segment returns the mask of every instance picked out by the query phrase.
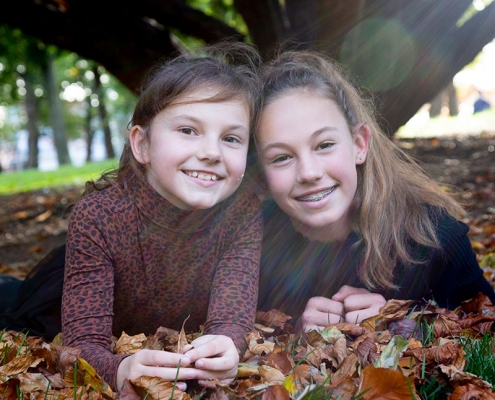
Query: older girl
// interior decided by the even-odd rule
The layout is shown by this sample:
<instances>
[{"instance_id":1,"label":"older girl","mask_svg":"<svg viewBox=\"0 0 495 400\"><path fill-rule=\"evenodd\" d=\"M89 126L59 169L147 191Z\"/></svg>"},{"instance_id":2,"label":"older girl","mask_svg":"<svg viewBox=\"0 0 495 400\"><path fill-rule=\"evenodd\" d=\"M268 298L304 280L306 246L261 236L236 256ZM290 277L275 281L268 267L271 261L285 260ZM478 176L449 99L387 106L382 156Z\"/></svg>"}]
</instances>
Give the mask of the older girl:
<instances>
[{"instance_id":1,"label":"older girl","mask_svg":"<svg viewBox=\"0 0 495 400\"><path fill-rule=\"evenodd\" d=\"M299 326L306 329L324 326L342 320L355 324L377 312L387 299L432 299L442 306L452 308L482 291L495 301L494 292L482 274L467 236L468 227L458 220L465 216L463 209L380 131L365 100L349 82L339 67L321 55L307 52L286 52L264 67L263 105L256 136L260 163L273 201L266 204L264 238L261 267L259 308L277 308L294 317L300 317Z\"/></svg>"}]
</instances>

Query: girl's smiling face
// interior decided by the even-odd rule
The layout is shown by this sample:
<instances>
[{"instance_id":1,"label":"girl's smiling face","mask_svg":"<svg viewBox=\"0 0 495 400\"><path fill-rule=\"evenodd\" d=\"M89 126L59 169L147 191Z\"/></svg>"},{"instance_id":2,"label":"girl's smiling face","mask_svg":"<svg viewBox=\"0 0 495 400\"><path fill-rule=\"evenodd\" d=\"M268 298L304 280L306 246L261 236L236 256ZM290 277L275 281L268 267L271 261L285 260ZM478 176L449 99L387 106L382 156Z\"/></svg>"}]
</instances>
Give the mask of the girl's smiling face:
<instances>
[{"instance_id":1,"label":"girl's smiling face","mask_svg":"<svg viewBox=\"0 0 495 400\"><path fill-rule=\"evenodd\" d=\"M155 116L147 134L140 126L133 126L130 133L130 142L135 158L146 167L146 178L153 188L176 207L186 210L210 208L232 195L239 186L245 171L249 141L250 116L246 103L236 99L214 102L207 100L216 95L215 91L202 89L191 93L165 109Z\"/></svg>"},{"instance_id":2,"label":"girl's smiling face","mask_svg":"<svg viewBox=\"0 0 495 400\"><path fill-rule=\"evenodd\" d=\"M365 125L359 125L352 136L343 114L333 101L320 95L312 94L305 90L293 90L277 98L263 109L258 127L257 138L260 159L271 194L276 202L290 217L295 228L310 238L323 241L330 241L344 239L350 231L350 221L354 199L357 187L357 174L356 165L364 162L368 146L369 130Z\"/></svg>"}]
</instances>

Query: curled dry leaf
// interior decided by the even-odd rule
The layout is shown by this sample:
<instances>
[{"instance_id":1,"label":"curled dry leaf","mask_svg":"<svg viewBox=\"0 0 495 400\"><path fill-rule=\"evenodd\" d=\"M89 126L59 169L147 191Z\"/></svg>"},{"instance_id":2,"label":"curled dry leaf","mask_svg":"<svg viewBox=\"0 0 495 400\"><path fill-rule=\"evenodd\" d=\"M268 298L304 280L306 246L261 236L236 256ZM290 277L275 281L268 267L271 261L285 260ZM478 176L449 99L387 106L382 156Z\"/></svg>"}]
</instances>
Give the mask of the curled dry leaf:
<instances>
[{"instance_id":1,"label":"curled dry leaf","mask_svg":"<svg viewBox=\"0 0 495 400\"><path fill-rule=\"evenodd\" d=\"M419 363L424 361L429 366L433 367L440 364L447 365L454 365L458 370L463 370L465 365L465 353L461 345L453 341L447 341L438 346L420 348L412 349L408 349L404 352L404 356L414 356Z\"/></svg>"},{"instance_id":2,"label":"curled dry leaf","mask_svg":"<svg viewBox=\"0 0 495 400\"><path fill-rule=\"evenodd\" d=\"M451 365L438 365L441 372L447 376L453 387L462 386L467 384L471 384L475 385L480 388L490 389L493 387L490 383L483 380L479 377L473 374L466 372L462 371Z\"/></svg>"},{"instance_id":3,"label":"curled dry leaf","mask_svg":"<svg viewBox=\"0 0 495 400\"><path fill-rule=\"evenodd\" d=\"M9 376L16 375L21 373L25 373L28 369L32 367L36 367L37 365L43 361L43 359L30 355L24 354L18 356L13 359L8 363L0 368L0 376Z\"/></svg>"},{"instance_id":4,"label":"curled dry leaf","mask_svg":"<svg viewBox=\"0 0 495 400\"><path fill-rule=\"evenodd\" d=\"M495 400L495 394L489 389L477 386L469 383L465 385L457 387L447 399L448 400Z\"/></svg>"},{"instance_id":5,"label":"curled dry leaf","mask_svg":"<svg viewBox=\"0 0 495 400\"><path fill-rule=\"evenodd\" d=\"M261 398L261 400L290 400L290 395L286 388L283 386L279 385L275 385L267 388L265 392L263 394Z\"/></svg>"},{"instance_id":6,"label":"curled dry leaf","mask_svg":"<svg viewBox=\"0 0 495 400\"><path fill-rule=\"evenodd\" d=\"M254 331L247 335L248 349L252 354L261 355L267 354L273 351L275 344L272 342L265 341L264 339L258 331Z\"/></svg>"},{"instance_id":7,"label":"curled dry leaf","mask_svg":"<svg viewBox=\"0 0 495 400\"><path fill-rule=\"evenodd\" d=\"M287 350L282 351L270 353L265 355L261 357L260 362L265 365L275 368L279 370L284 374L288 374L294 366L294 361Z\"/></svg>"},{"instance_id":8,"label":"curled dry leaf","mask_svg":"<svg viewBox=\"0 0 495 400\"><path fill-rule=\"evenodd\" d=\"M115 350L117 354L133 354L142 349L146 340L146 335L142 334L142 333L137 335L131 336L127 335L124 331L116 343Z\"/></svg>"},{"instance_id":9,"label":"curled dry leaf","mask_svg":"<svg viewBox=\"0 0 495 400\"><path fill-rule=\"evenodd\" d=\"M262 381L267 383L271 385L277 384L281 384L285 381L285 376L282 372L275 368L265 365L263 365L259 367L259 373L262 379Z\"/></svg>"},{"instance_id":10,"label":"curled dry leaf","mask_svg":"<svg viewBox=\"0 0 495 400\"><path fill-rule=\"evenodd\" d=\"M287 315L282 312L275 309L273 309L267 312L261 311L257 311L256 316L256 322L264 326L274 328L283 328L286 322L292 319L292 317Z\"/></svg>"},{"instance_id":11,"label":"curled dry leaf","mask_svg":"<svg viewBox=\"0 0 495 400\"><path fill-rule=\"evenodd\" d=\"M190 396L176 387L173 383L157 377L142 376L136 379L129 380L133 388L140 397L142 399L146 398L148 400L161 400L165 399L170 400L191 400Z\"/></svg>"}]
</instances>

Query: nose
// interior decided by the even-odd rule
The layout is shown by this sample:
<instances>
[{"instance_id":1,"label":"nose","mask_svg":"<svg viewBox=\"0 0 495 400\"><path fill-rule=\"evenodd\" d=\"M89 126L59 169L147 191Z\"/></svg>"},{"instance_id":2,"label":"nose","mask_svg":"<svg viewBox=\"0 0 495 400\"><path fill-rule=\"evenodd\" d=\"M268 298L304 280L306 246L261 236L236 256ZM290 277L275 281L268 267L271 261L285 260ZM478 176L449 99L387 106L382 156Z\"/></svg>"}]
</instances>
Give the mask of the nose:
<instances>
[{"instance_id":1,"label":"nose","mask_svg":"<svg viewBox=\"0 0 495 400\"><path fill-rule=\"evenodd\" d=\"M315 156L311 155L307 155L299 158L297 179L298 183L310 183L318 181L323 175L323 168L318 161Z\"/></svg>"},{"instance_id":2,"label":"nose","mask_svg":"<svg viewBox=\"0 0 495 400\"><path fill-rule=\"evenodd\" d=\"M205 138L202 142L201 140L200 148L197 154L198 160L205 161L211 163L218 163L221 159L221 152L220 145L217 139L213 138Z\"/></svg>"}]
</instances>

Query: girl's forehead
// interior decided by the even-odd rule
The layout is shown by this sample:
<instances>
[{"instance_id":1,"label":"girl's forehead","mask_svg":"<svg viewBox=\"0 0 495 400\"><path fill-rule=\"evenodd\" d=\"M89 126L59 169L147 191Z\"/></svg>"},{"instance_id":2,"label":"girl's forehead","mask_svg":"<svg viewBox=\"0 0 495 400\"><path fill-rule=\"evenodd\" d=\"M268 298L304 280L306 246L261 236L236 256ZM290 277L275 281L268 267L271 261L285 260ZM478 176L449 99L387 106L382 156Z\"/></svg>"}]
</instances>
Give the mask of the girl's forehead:
<instances>
[{"instance_id":1,"label":"girl's forehead","mask_svg":"<svg viewBox=\"0 0 495 400\"><path fill-rule=\"evenodd\" d=\"M169 106L191 103L204 102L238 102L248 107L249 103L247 94L241 93L235 93L219 86L200 86L202 87L195 88L184 93L177 97Z\"/></svg>"}]
</instances>

